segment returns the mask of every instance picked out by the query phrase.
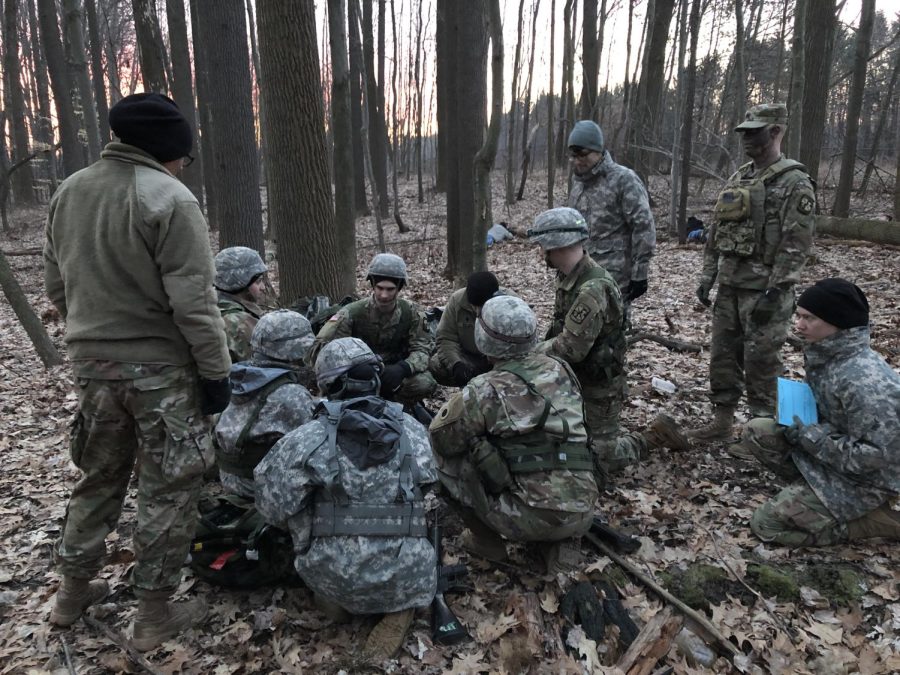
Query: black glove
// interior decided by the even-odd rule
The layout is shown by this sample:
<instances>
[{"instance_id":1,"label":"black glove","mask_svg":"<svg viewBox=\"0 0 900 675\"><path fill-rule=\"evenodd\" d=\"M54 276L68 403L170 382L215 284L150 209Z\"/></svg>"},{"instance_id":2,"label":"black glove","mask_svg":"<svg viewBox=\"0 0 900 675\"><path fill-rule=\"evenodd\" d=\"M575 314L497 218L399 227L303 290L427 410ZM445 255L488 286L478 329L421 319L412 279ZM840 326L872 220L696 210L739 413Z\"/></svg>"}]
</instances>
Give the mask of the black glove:
<instances>
[{"instance_id":1,"label":"black glove","mask_svg":"<svg viewBox=\"0 0 900 675\"><path fill-rule=\"evenodd\" d=\"M706 307L710 307L712 303L709 298L709 295L711 290L711 286L701 283L698 287L696 291L696 295L699 301Z\"/></svg>"},{"instance_id":2,"label":"black glove","mask_svg":"<svg viewBox=\"0 0 900 675\"><path fill-rule=\"evenodd\" d=\"M214 380L206 379L201 377L199 381L200 393L200 407L202 415L211 415L219 413L225 410L230 400L231 394L231 388L229 378Z\"/></svg>"},{"instance_id":3,"label":"black glove","mask_svg":"<svg viewBox=\"0 0 900 675\"><path fill-rule=\"evenodd\" d=\"M381 375L381 392L382 396L395 393L402 385L404 379L412 375L412 369L406 361L400 361L393 364L387 365Z\"/></svg>"},{"instance_id":4,"label":"black glove","mask_svg":"<svg viewBox=\"0 0 900 675\"><path fill-rule=\"evenodd\" d=\"M473 376L475 371L466 363L461 360L453 365L452 370L452 378L455 386L460 387L464 387Z\"/></svg>"},{"instance_id":5,"label":"black glove","mask_svg":"<svg viewBox=\"0 0 900 675\"><path fill-rule=\"evenodd\" d=\"M758 300L754 308L751 313L751 320L758 325L763 325L769 322L778 308L778 304L782 292L780 288L772 287L765 290Z\"/></svg>"},{"instance_id":6,"label":"black glove","mask_svg":"<svg viewBox=\"0 0 900 675\"><path fill-rule=\"evenodd\" d=\"M630 302L645 294L648 288L648 281L645 279L641 280L631 280L628 289L626 300Z\"/></svg>"},{"instance_id":7,"label":"black glove","mask_svg":"<svg viewBox=\"0 0 900 675\"><path fill-rule=\"evenodd\" d=\"M793 418L793 424L783 429L783 439L791 445L797 446L800 445L801 437L803 430L805 426L801 420L795 415Z\"/></svg>"}]
</instances>

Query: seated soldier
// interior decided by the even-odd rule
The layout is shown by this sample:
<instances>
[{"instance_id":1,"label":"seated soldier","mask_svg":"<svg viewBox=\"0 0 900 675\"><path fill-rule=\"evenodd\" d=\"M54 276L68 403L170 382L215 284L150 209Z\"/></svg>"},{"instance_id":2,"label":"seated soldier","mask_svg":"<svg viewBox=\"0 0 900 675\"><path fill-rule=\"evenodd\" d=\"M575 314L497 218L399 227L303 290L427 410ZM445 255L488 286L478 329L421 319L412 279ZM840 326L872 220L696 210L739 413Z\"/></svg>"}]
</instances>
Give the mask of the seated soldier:
<instances>
[{"instance_id":1,"label":"seated soldier","mask_svg":"<svg viewBox=\"0 0 900 675\"><path fill-rule=\"evenodd\" d=\"M215 257L215 267L216 271L214 285L218 292L218 305L224 321L228 346L233 364L250 358L250 339L254 327L264 312L257 304L264 297L267 268L261 257L255 250L240 245L221 250Z\"/></svg>"},{"instance_id":2,"label":"seated soldier","mask_svg":"<svg viewBox=\"0 0 900 675\"><path fill-rule=\"evenodd\" d=\"M498 281L495 275L487 271L480 271L469 276L466 286L452 293L446 304L437 329L435 351L429 362L429 369L439 384L447 386L464 387L472 377L490 371L491 365L487 358L477 350L474 339L474 330L475 322L482 305L500 291Z\"/></svg>"},{"instance_id":3,"label":"seated soldier","mask_svg":"<svg viewBox=\"0 0 900 675\"><path fill-rule=\"evenodd\" d=\"M900 377L870 346L868 299L857 286L840 278L823 279L802 293L797 303L795 328L807 342L804 352L806 380L812 390L818 411L818 423L804 424L797 419L791 427L778 426L772 418L755 418L748 423L745 444L765 466L783 478L795 481L754 512L750 527L761 540L789 547L821 546L878 537L900 541Z\"/></svg>"},{"instance_id":4,"label":"seated soldier","mask_svg":"<svg viewBox=\"0 0 900 675\"><path fill-rule=\"evenodd\" d=\"M458 506L473 537L466 544L479 556L493 560L504 560L507 554L501 535L512 541L545 542L540 548L549 572L566 563L565 557L577 549L577 541L560 546L560 541L578 537L590 528L598 492L592 473L593 464L586 431L578 382L570 366L561 359L534 352L537 341L537 319L524 300L511 296L502 296L487 300L475 325L475 340L479 350L491 360L494 369L473 379L441 408L430 428L441 482Z\"/></svg>"},{"instance_id":5,"label":"seated soldier","mask_svg":"<svg viewBox=\"0 0 900 675\"><path fill-rule=\"evenodd\" d=\"M433 345L433 339L427 328L423 311L415 304L398 296L407 281L406 263L398 255L383 253L375 256L369 266L367 276L373 290L369 297L351 303L342 308L325 323L307 357L307 362L311 365L315 363L321 349L330 341L344 337L355 337L363 340L384 363L384 370L381 376L381 396L389 400L396 400L411 408L433 394L438 384L428 370L428 361Z\"/></svg>"},{"instance_id":6,"label":"seated soldier","mask_svg":"<svg viewBox=\"0 0 900 675\"><path fill-rule=\"evenodd\" d=\"M311 420L314 403L307 388L313 384L311 370L304 364L304 358L314 339L308 319L297 313L289 310L278 310L262 317L254 328L251 338L251 356L249 362L233 364L230 376L232 398L216 425L216 455L222 485L227 491L250 499L254 497L253 470L273 445L287 433Z\"/></svg>"},{"instance_id":7,"label":"seated soldier","mask_svg":"<svg viewBox=\"0 0 900 675\"><path fill-rule=\"evenodd\" d=\"M367 345L357 338L340 338L329 343L320 351L315 368L319 389L329 398L318 405L315 420L287 434L268 454L255 470L257 507L269 523L289 530L294 541L296 570L315 596L317 606L333 620L347 620L351 614L386 614L368 637L365 652L375 659L390 658L402 645L415 608L430 605L436 590L436 556L426 532L423 488L437 479L426 429L399 406L377 396L382 363Z\"/></svg>"}]
</instances>

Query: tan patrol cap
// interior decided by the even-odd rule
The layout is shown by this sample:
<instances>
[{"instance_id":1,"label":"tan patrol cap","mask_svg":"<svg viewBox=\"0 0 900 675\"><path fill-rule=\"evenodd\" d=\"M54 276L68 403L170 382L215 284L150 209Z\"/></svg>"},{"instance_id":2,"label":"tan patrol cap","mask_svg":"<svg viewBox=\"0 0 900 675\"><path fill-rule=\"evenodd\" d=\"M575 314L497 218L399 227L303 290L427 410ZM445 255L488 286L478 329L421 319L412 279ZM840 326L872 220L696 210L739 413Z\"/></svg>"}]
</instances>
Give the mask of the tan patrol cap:
<instances>
[{"instance_id":1,"label":"tan patrol cap","mask_svg":"<svg viewBox=\"0 0 900 675\"><path fill-rule=\"evenodd\" d=\"M745 113L745 120L734 129L734 132L759 129L766 126L775 124L786 125L788 121L788 113L786 105L782 104L763 104L752 107Z\"/></svg>"}]
</instances>

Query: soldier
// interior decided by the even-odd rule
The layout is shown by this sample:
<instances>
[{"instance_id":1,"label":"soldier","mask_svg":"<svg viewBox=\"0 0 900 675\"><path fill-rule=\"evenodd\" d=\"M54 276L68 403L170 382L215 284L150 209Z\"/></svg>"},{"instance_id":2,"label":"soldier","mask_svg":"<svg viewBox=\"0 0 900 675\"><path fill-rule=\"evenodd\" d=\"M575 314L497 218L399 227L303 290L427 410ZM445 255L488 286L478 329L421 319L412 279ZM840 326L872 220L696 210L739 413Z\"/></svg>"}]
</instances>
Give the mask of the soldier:
<instances>
[{"instance_id":1,"label":"soldier","mask_svg":"<svg viewBox=\"0 0 900 675\"><path fill-rule=\"evenodd\" d=\"M304 358L314 339L309 321L298 313L288 310L279 310L262 316L251 335L251 357L248 363L233 364L230 376L232 396L229 405L220 417L216 426L217 449L216 456L223 488L235 494L250 499L254 497L253 469L277 441L287 433L311 420L314 403L307 387L314 385L313 372L305 365Z\"/></svg>"},{"instance_id":2,"label":"soldier","mask_svg":"<svg viewBox=\"0 0 900 675\"><path fill-rule=\"evenodd\" d=\"M230 355L234 363L247 360L251 357L250 341L253 330L263 311L257 303L264 297L267 268L259 254L251 248L239 246L222 249L215 257L216 276L214 284L218 292L219 301L218 305L225 323Z\"/></svg>"},{"instance_id":3,"label":"soldier","mask_svg":"<svg viewBox=\"0 0 900 675\"><path fill-rule=\"evenodd\" d=\"M465 288L459 289L450 296L437 328L435 353L430 358L429 369L439 383L446 386L463 387L472 377L486 372L492 368L487 358L479 352L474 341L474 326L482 305L489 299L499 292L499 284L495 275L487 271L470 274Z\"/></svg>"},{"instance_id":4,"label":"soldier","mask_svg":"<svg viewBox=\"0 0 900 675\"><path fill-rule=\"evenodd\" d=\"M590 528L598 492L592 473L593 467L577 380L570 366L560 359L534 352L538 340L536 316L523 300L509 295L487 300L475 326L475 340L479 350L491 360L494 369L476 377L441 408L430 428L441 482L457 505L472 536L466 543L477 555L494 561L507 559L502 536L512 541L538 542L549 573L565 563L578 544L570 539L579 537Z\"/></svg>"},{"instance_id":5,"label":"soldier","mask_svg":"<svg viewBox=\"0 0 900 675\"><path fill-rule=\"evenodd\" d=\"M44 250L46 291L66 322L66 341L78 389L79 409L71 434L71 460L84 474L72 492L56 557L62 579L49 620L60 627L73 624L88 606L107 595L106 581L92 580L104 564L106 536L116 527L137 459L137 520L132 540L136 559L130 580L139 603L133 629L133 645L140 651L150 650L205 618L207 605L200 599L177 605L167 602L177 589L196 521L194 514L204 472L215 460L208 415L221 412L228 404L230 360L213 287L214 268L207 227L195 197L175 176L192 150L191 128L171 99L153 92L126 96L110 110L109 125L121 142L108 143L99 161L64 180L51 200Z\"/></svg>"},{"instance_id":6,"label":"soldier","mask_svg":"<svg viewBox=\"0 0 900 675\"><path fill-rule=\"evenodd\" d=\"M429 605L436 591L436 558L426 530L423 489L437 479L426 429L397 405L377 396L382 362L361 339L341 338L324 345L314 366L320 390L329 398L317 408L315 420L287 434L258 465L255 474L257 507L269 523L291 531L296 553L295 569L315 595L317 606L335 621L348 620L349 614L386 614L369 636L364 651L377 660L389 659L402 645L415 608Z\"/></svg>"},{"instance_id":7,"label":"soldier","mask_svg":"<svg viewBox=\"0 0 900 675\"><path fill-rule=\"evenodd\" d=\"M900 540L900 376L869 346L868 301L859 287L842 279L825 279L804 291L799 298L795 327L807 343L804 351L806 380L812 389L818 412L818 423L803 424L797 417L791 427L778 426L772 418L757 418L748 423L745 444L760 461L779 476L795 482L754 512L750 527L761 540L788 547L821 546L876 537Z\"/></svg>"},{"instance_id":8,"label":"soldier","mask_svg":"<svg viewBox=\"0 0 900 675\"><path fill-rule=\"evenodd\" d=\"M613 278L587 254L583 246L588 237L588 226L580 213L572 208L561 207L542 212L526 235L543 248L548 266L557 270L556 293L553 322L543 343L538 346L538 351L565 359L573 368L582 386L586 425L592 438L598 484L605 483L605 476L639 460L651 449L662 447L685 451L690 445L674 421L666 415L658 415L646 433L621 433L619 421L626 385L625 356L624 309L619 289Z\"/></svg>"},{"instance_id":9,"label":"soldier","mask_svg":"<svg viewBox=\"0 0 900 675\"><path fill-rule=\"evenodd\" d=\"M568 139L568 149L573 168L573 182L567 205L578 210L588 224L590 235L585 247L592 258L614 278L618 285L626 306L646 292L648 285L649 262L654 253L656 242L655 224L646 188L634 171L616 163L605 149L602 131L597 124L589 120L581 120L576 123Z\"/></svg>"},{"instance_id":10,"label":"soldier","mask_svg":"<svg viewBox=\"0 0 900 675\"><path fill-rule=\"evenodd\" d=\"M816 200L813 183L802 164L781 155L781 144L787 124L787 108L779 103L752 107L735 131L742 134L745 153L752 159L730 177L716 204L716 217L704 249L703 266L696 297L707 307L711 305L709 294L716 280L720 283L713 310L710 368L710 398L715 408L712 423L688 433L690 437L706 441L731 439L735 411L745 383L751 416L773 416L776 378L782 369L781 347L786 338L794 303L793 285L799 280L814 234Z\"/></svg>"},{"instance_id":11,"label":"soldier","mask_svg":"<svg viewBox=\"0 0 900 675\"><path fill-rule=\"evenodd\" d=\"M428 331L423 311L415 304L398 296L407 281L406 263L398 255L382 253L375 256L369 265L367 276L373 290L371 296L346 305L327 321L319 332L307 358L308 363L314 364L321 349L331 340L350 336L360 338L383 360L384 370L381 376L381 396L390 400L395 400L411 407L433 394L438 384L428 370L428 363L434 340Z\"/></svg>"}]
</instances>

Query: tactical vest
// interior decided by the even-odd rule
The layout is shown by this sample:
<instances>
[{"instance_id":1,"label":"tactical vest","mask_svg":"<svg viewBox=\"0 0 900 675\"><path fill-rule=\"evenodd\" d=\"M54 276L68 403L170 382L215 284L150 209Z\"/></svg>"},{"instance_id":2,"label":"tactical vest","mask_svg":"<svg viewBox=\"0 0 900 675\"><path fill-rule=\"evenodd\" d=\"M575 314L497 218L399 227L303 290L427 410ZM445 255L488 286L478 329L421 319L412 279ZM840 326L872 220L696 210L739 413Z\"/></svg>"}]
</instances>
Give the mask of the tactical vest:
<instances>
[{"instance_id":1,"label":"tactical vest","mask_svg":"<svg viewBox=\"0 0 900 675\"><path fill-rule=\"evenodd\" d=\"M518 363L512 362L497 366L494 370L509 372L522 381L532 395L544 399L544 408L534 429L526 434L509 437L492 436L489 441L502 452L511 474L550 470L589 471L593 469L593 461L586 442L577 443L569 441L570 429L569 423L565 416L556 410L557 415L564 425L561 439L543 430L553 407L550 399L539 392L530 378L532 374ZM551 357L560 362L570 375L572 374L565 362Z\"/></svg>"},{"instance_id":2,"label":"tactical vest","mask_svg":"<svg viewBox=\"0 0 900 675\"><path fill-rule=\"evenodd\" d=\"M353 325L352 336L363 340L372 350L376 354L382 357L387 364L403 359L408 355L409 347L409 333L418 314L410 302L398 297L397 302L400 309L400 318L393 331L381 334L377 323L366 320L369 300L365 299L347 305L346 309Z\"/></svg>"},{"instance_id":3,"label":"tactical vest","mask_svg":"<svg viewBox=\"0 0 900 675\"><path fill-rule=\"evenodd\" d=\"M337 436L338 426L346 401L322 401L319 407L325 412L316 418L325 426L327 435L326 442L330 446L329 474L315 501L311 536L316 537L346 536L395 537L427 537L424 500L418 485L419 473L405 429L400 436L398 451L400 460L397 496L393 503L351 503L341 482L340 463L337 456ZM388 402L389 407L397 412L402 420L402 405Z\"/></svg>"},{"instance_id":4,"label":"tactical vest","mask_svg":"<svg viewBox=\"0 0 900 675\"><path fill-rule=\"evenodd\" d=\"M780 214L776 213L770 214L766 213L766 187L783 174L796 170L806 174L806 168L797 161L783 157L751 178L740 178L736 184L730 184L719 194L715 207L715 216L717 220L713 245L718 252L741 257L752 257L762 249L764 258L774 258L775 246L765 248L767 229L777 228L778 232L773 232L772 240L780 240ZM764 259L765 264L771 264L772 260Z\"/></svg>"},{"instance_id":5,"label":"tactical vest","mask_svg":"<svg viewBox=\"0 0 900 675\"><path fill-rule=\"evenodd\" d=\"M624 371L627 344L626 337L626 316L623 310L620 324L610 328L606 335L598 338L594 343L585 358L572 366L579 379L590 382L608 381ZM604 278L609 273L600 267L589 267L582 277L577 287L572 290L574 294L585 283L591 280ZM564 329L568 308L563 313L561 306L555 313L550 336L559 335Z\"/></svg>"},{"instance_id":6,"label":"tactical vest","mask_svg":"<svg viewBox=\"0 0 900 675\"><path fill-rule=\"evenodd\" d=\"M233 449L226 449L216 446L216 457L218 465L227 473L252 480L254 476L253 471L269 450L280 438L282 434L272 434L249 441L248 438L253 427L272 392L286 384L300 384L300 378L298 374L292 371L287 371L262 387L254 397L252 411L247 421L239 433Z\"/></svg>"}]
</instances>

